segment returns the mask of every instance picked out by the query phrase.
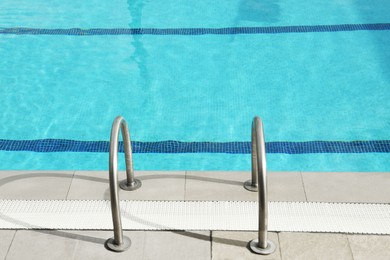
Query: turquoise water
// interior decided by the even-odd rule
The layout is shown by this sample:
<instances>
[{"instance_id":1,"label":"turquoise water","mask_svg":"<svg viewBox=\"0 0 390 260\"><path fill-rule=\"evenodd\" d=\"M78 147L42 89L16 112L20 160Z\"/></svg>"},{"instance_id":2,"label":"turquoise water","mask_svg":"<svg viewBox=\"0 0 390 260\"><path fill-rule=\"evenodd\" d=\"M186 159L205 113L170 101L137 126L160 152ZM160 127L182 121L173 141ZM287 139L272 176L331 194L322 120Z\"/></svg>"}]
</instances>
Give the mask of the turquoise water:
<instances>
[{"instance_id":1,"label":"turquoise water","mask_svg":"<svg viewBox=\"0 0 390 260\"><path fill-rule=\"evenodd\" d=\"M122 115L128 120L133 140L150 142L164 140L225 142L250 140L250 125L254 115L260 115L264 121L266 141L314 141L390 140L390 31L354 31L349 32L300 33L296 34L208 35L108 35L96 36L36 35L0 35L0 92L2 112L0 116L0 139L18 140L51 138L81 140L108 140L112 121L116 115ZM381 1L255 1L194 1L190 4L179 1L111 1L104 3L97 1L84 1L71 4L67 1L7 1L0 1L0 28L25 27L54 29L63 28L210 28L254 26L322 25L390 22L390 1ZM268 154L268 167L272 170L336 171L390 171L390 154ZM222 170L246 170L250 168L250 155L208 154L134 154L135 169ZM107 169L108 153L45 153L0 151L0 169Z\"/></svg>"}]
</instances>

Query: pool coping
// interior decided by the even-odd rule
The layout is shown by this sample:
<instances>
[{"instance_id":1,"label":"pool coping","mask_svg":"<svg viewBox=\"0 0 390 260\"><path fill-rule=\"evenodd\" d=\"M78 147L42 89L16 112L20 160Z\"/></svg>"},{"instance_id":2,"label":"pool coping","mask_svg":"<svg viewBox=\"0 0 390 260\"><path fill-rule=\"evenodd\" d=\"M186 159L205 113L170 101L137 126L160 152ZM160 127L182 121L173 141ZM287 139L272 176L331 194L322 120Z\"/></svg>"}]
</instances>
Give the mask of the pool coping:
<instances>
[{"instance_id":1,"label":"pool coping","mask_svg":"<svg viewBox=\"0 0 390 260\"><path fill-rule=\"evenodd\" d=\"M347 202L364 203L390 203L390 191L386 187L390 187L390 172L303 172L269 171L268 176L268 185L269 201ZM248 191L243 188L243 183L250 178L250 171L135 171L135 177L140 179L143 184L140 189L132 192L120 191L120 199L147 200L233 200L250 201L257 200L257 193ZM0 170L0 199L109 199L108 184L108 171L52 171L48 170L22 171L14 171ZM119 171L119 179L125 179L124 171Z\"/></svg>"}]
</instances>

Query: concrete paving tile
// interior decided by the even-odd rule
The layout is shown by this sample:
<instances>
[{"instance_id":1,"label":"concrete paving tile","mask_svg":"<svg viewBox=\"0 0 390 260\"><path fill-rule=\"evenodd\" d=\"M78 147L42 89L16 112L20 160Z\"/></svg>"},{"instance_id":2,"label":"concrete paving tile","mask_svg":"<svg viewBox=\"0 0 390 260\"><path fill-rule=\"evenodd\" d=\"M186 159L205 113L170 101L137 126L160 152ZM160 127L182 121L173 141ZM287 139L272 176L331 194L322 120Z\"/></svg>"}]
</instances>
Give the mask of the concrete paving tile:
<instances>
[{"instance_id":1,"label":"concrete paving tile","mask_svg":"<svg viewBox=\"0 0 390 260\"><path fill-rule=\"evenodd\" d=\"M115 252L107 250L104 245L107 239L113 237L113 231L69 231L74 238L77 239L77 244L75 249L74 258L76 260L92 259L97 260L108 260L113 259L117 260L124 259L143 259L143 251L144 247L145 231L124 231L124 235L131 239L131 245L129 249L123 252Z\"/></svg>"},{"instance_id":2,"label":"concrete paving tile","mask_svg":"<svg viewBox=\"0 0 390 260\"><path fill-rule=\"evenodd\" d=\"M373 259L390 260L390 235L348 235L348 238L352 253L355 260L368 260Z\"/></svg>"},{"instance_id":3,"label":"concrete paving tile","mask_svg":"<svg viewBox=\"0 0 390 260\"><path fill-rule=\"evenodd\" d=\"M0 198L3 199L65 199L67 195L73 176L74 171L0 171Z\"/></svg>"},{"instance_id":4,"label":"concrete paving tile","mask_svg":"<svg viewBox=\"0 0 390 260\"><path fill-rule=\"evenodd\" d=\"M69 259L73 259L75 247L77 243L77 239L73 239L68 237L66 232L62 231L31 230L20 230L17 231L8 254L7 256L7 260L15 260L26 259L35 260Z\"/></svg>"},{"instance_id":5,"label":"concrete paving tile","mask_svg":"<svg viewBox=\"0 0 390 260\"><path fill-rule=\"evenodd\" d=\"M219 171L188 171L186 174L186 189L185 200L209 200L232 201L250 201L257 200L257 193L248 191L243 187L243 183L250 178L250 172L225 171L227 172Z\"/></svg>"},{"instance_id":6,"label":"concrete paving tile","mask_svg":"<svg viewBox=\"0 0 390 260\"><path fill-rule=\"evenodd\" d=\"M142 181L142 187L134 192L134 196L132 192L128 192L123 197L127 199L140 200L184 200L185 188L185 171L141 171L136 174L137 178Z\"/></svg>"},{"instance_id":7,"label":"concrete paving tile","mask_svg":"<svg viewBox=\"0 0 390 260\"><path fill-rule=\"evenodd\" d=\"M192 259L197 260L204 260L211 259L211 252L210 231L196 231L186 232L180 231L176 232L156 231L157 232L147 231L146 235L144 251L144 260L151 260L157 259L162 260L180 260L184 259L188 260Z\"/></svg>"},{"instance_id":8,"label":"concrete paving tile","mask_svg":"<svg viewBox=\"0 0 390 260\"><path fill-rule=\"evenodd\" d=\"M390 172L302 172L303 180L307 198L308 201L335 202L355 202L378 203L390 203L390 176Z\"/></svg>"},{"instance_id":9,"label":"concrete paving tile","mask_svg":"<svg viewBox=\"0 0 390 260\"><path fill-rule=\"evenodd\" d=\"M5 259L11 244L14 237L16 231L14 230L0 230L0 259Z\"/></svg>"},{"instance_id":10,"label":"concrete paving tile","mask_svg":"<svg viewBox=\"0 0 390 260\"><path fill-rule=\"evenodd\" d=\"M243 183L251 178L250 172L225 171L189 171L186 175L186 200L202 200L241 201L249 201L258 200L257 192L250 192L243 188ZM269 201L304 201L306 200L300 173L298 172L268 172L268 187Z\"/></svg>"},{"instance_id":11,"label":"concrete paving tile","mask_svg":"<svg viewBox=\"0 0 390 260\"><path fill-rule=\"evenodd\" d=\"M286 171L282 172L268 172L268 192L270 201L306 201L306 197L300 172L289 172Z\"/></svg>"},{"instance_id":12,"label":"concrete paving tile","mask_svg":"<svg viewBox=\"0 0 390 260\"><path fill-rule=\"evenodd\" d=\"M94 199L98 200L109 199L109 190L108 171L76 171L74 174L67 198L68 199L77 199L94 200ZM119 172L119 179L124 178L123 172Z\"/></svg>"},{"instance_id":13,"label":"concrete paving tile","mask_svg":"<svg viewBox=\"0 0 390 260\"><path fill-rule=\"evenodd\" d=\"M353 259L346 234L316 233L303 233L281 232L279 235L279 240L282 259L287 260L292 259L309 260L316 259L337 260L342 259L344 260Z\"/></svg>"},{"instance_id":14,"label":"concrete paving tile","mask_svg":"<svg viewBox=\"0 0 390 260\"><path fill-rule=\"evenodd\" d=\"M138 190L132 191L126 191L120 190L120 200L184 200L185 171L168 172L164 171L135 171L135 177L141 180L142 186ZM108 171L76 171L71 185L67 199L109 199L109 192ZM119 171L119 181L124 180L126 176L124 171Z\"/></svg>"},{"instance_id":15,"label":"concrete paving tile","mask_svg":"<svg viewBox=\"0 0 390 260\"><path fill-rule=\"evenodd\" d=\"M281 259L279 247L278 235L274 232L269 232L268 234L269 238L277 247L275 252L269 255L260 255L252 253L248 248L248 242L253 239L257 238L257 232L242 232L212 231L212 260L226 260L230 259L234 260L269 259Z\"/></svg>"}]
</instances>

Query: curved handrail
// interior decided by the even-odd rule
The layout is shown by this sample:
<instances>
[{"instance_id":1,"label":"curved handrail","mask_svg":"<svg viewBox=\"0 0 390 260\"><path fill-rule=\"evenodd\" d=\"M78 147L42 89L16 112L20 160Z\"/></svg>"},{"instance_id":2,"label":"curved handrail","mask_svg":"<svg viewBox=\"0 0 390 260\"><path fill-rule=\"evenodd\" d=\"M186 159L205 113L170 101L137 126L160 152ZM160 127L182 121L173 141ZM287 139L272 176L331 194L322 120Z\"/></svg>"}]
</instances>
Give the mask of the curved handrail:
<instances>
[{"instance_id":1,"label":"curved handrail","mask_svg":"<svg viewBox=\"0 0 390 260\"><path fill-rule=\"evenodd\" d=\"M131 242L129 238L123 236L122 224L121 220L119 200L118 183L118 151L119 131L121 130L123 138L126 167L126 173L127 179L120 183L121 188L125 188L127 190L133 190L137 189L141 186L141 182L134 178L134 173L132 161L132 154L130 136L126 120L123 117L119 116L115 118L112 126L110 140L109 163L109 179L110 193L112 217L113 220L114 236L106 241L106 246L111 250L119 252L127 250L130 246Z\"/></svg>"},{"instance_id":2,"label":"curved handrail","mask_svg":"<svg viewBox=\"0 0 390 260\"><path fill-rule=\"evenodd\" d=\"M260 142L260 145L264 144L264 152L265 150L265 144L263 131L263 127L261 119L259 117L255 117L253 120L252 124L251 137L251 180L249 180L244 183L244 187L248 190L253 192L257 192L258 190L258 169L257 156L258 152L257 151L257 147L262 147L257 145L257 140L261 141ZM265 161L265 151L264 153L264 158L261 158L264 163L264 169L266 168ZM261 133L261 137L257 138L257 133ZM257 121L261 122L259 123L261 124L256 124ZM259 128L261 129L256 129Z\"/></svg>"},{"instance_id":3,"label":"curved handrail","mask_svg":"<svg viewBox=\"0 0 390 260\"><path fill-rule=\"evenodd\" d=\"M273 253L276 248L273 242L268 239L268 191L267 187L266 164L266 155L264 135L263 125L261 119L257 116L253 119L252 128L252 181L246 182L246 188L248 188L249 184L256 187L258 191L259 213L258 217L259 222L258 239L255 239L249 242L250 249L255 253L264 255ZM253 188L248 190L255 191Z\"/></svg>"}]
</instances>

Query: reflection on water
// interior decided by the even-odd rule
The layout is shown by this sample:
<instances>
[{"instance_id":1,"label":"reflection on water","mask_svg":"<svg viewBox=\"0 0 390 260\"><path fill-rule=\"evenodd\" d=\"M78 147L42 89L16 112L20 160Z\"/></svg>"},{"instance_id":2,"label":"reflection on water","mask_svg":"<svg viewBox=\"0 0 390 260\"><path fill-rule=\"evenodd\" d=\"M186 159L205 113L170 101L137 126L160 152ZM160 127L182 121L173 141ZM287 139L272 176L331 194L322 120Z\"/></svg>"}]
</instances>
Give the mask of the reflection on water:
<instances>
[{"instance_id":1,"label":"reflection on water","mask_svg":"<svg viewBox=\"0 0 390 260\"><path fill-rule=\"evenodd\" d=\"M280 13L279 0L241 0L238 7L238 11L237 22L242 21L265 22L269 23L273 23L278 22L280 17Z\"/></svg>"},{"instance_id":2,"label":"reflection on water","mask_svg":"<svg viewBox=\"0 0 390 260\"><path fill-rule=\"evenodd\" d=\"M136 63L139 69L140 79L142 79L142 85L146 87L150 85L150 76L146 64L146 58L148 55L144 46L142 42L142 35L133 35L132 37L133 41L131 43L134 47L134 51L132 56L130 57L132 61ZM131 20L129 24L130 28L137 28L141 27L142 17L142 12L144 5L143 1L132 0L128 0L128 7L130 14Z\"/></svg>"}]
</instances>

